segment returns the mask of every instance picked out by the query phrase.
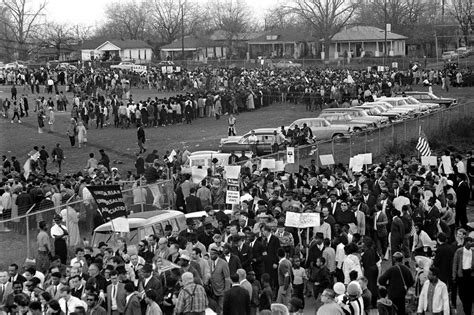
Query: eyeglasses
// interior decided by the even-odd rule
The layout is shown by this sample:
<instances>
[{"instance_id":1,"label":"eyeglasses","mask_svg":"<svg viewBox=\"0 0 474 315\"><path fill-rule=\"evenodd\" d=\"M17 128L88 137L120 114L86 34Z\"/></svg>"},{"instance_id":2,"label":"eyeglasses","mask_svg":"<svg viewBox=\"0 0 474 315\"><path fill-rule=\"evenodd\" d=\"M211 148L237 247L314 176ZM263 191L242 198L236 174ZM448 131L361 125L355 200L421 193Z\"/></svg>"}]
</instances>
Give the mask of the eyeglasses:
<instances>
[{"instance_id":1,"label":"eyeglasses","mask_svg":"<svg viewBox=\"0 0 474 315\"><path fill-rule=\"evenodd\" d=\"M92 298L88 299L90 298L85 299L88 301L96 301Z\"/></svg>"}]
</instances>

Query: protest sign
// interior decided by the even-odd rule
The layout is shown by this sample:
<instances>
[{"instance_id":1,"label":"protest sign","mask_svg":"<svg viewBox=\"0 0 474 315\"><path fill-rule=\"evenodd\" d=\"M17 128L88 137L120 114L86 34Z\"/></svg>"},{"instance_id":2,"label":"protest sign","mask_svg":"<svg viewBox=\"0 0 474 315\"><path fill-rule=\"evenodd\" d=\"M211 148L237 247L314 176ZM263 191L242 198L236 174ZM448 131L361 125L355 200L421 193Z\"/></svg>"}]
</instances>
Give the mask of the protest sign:
<instances>
[{"instance_id":1,"label":"protest sign","mask_svg":"<svg viewBox=\"0 0 474 315\"><path fill-rule=\"evenodd\" d=\"M320 224L320 217L319 213L305 213L287 212L286 215L285 226L290 227L305 228L319 226Z\"/></svg>"},{"instance_id":2,"label":"protest sign","mask_svg":"<svg viewBox=\"0 0 474 315\"><path fill-rule=\"evenodd\" d=\"M334 158L332 154L328 154L326 155L320 155L319 158L320 156L321 165L334 165L335 163Z\"/></svg>"},{"instance_id":3,"label":"protest sign","mask_svg":"<svg viewBox=\"0 0 474 315\"><path fill-rule=\"evenodd\" d=\"M295 147L287 147L287 163L290 164L295 163L294 148Z\"/></svg>"},{"instance_id":4,"label":"protest sign","mask_svg":"<svg viewBox=\"0 0 474 315\"><path fill-rule=\"evenodd\" d=\"M168 155L168 160L169 162L173 162L174 155L175 157L177 154L177 152L173 149L169 156Z\"/></svg>"},{"instance_id":5,"label":"protest sign","mask_svg":"<svg viewBox=\"0 0 474 315\"><path fill-rule=\"evenodd\" d=\"M368 153L364 154L360 154L358 155L363 157L363 164L372 164L372 153Z\"/></svg>"},{"instance_id":6,"label":"protest sign","mask_svg":"<svg viewBox=\"0 0 474 315\"><path fill-rule=\"evenodd\" d=\"M166 66L162 66L161 68L162 70L160 71L164 74L168 73L167 72L167 67Z\"/></svg>"},{"instance_id":7,"label":"protest sign","mask_svg":"<svg viewBox=\"0 0 474 315\"><path fill-rule=\"evenodd\" d=\"M267 168L270 170L268 171L274 171L275 167L276 167L276 163L275 159L262 159L261 162L260 169Z\"/></svg>"},{"instance_id":8,"label":"protest sign","mask_svg":"<svg viewBox=\"0 0 474 315\"><path fill-rule=\"evenodd\" d=\"M191 169L192 179L193 183L197 184L201 182L202 182L203 179L207 177L207 168L205 168L191 167Z\"/></svg>"},{"instance_id":9,"label":"protest sign","mask_svg":"<svg viewBox=\"0 0 474 315\"><path fill-rule=\"evenodd\" d=\"M127 215L127 211L124 203L122 193L119 185L104 185L100 186L87 186L87 188L96 202L100 213L105 221L108 221L118 217L125 216Z\"/></svg>"},{"instance_id":10,"label":"protest sign","mask_svg":"<svg viewBox=\"0 0 474 315\"><path fill-rule=\"evenodd\" d=\"M283 172L285 169L285 165L284 161L276 161L275 163L275 167L274 171L277 172Z\"/></svg>"},{"instance_id":11,"label":"protest sign","mask_svg":"<svg viewBox=\"0 0 474 315\"><path fill-rule=\"evenodd\" d=\"M225 166L224 168L225 174L225 178L230 179L228 178L238 179L240 175L241 166L239 165L235 166Z\"/></svg>"},{"instance_id":12,"label":"protest sign","mask_svg":"<svg viewBox=\"0 0 474 315\"><path fill-rule=\"evenodd\" d=\"M444 173L445 174L447 175L452 174L454 173L452 165L450 156L442 156L442 162Z\"/></svg>"},{"instance_id":13,"label":"protest sign","mask_svg":"<svg viewBox=\"0 0 474 315\"><path fill-rule=\"evenodd\" d=\"M167 72L169 73L173 73L173 66L167 66Z\"/></svg>"},{"instance_id":14,"label":"protest sign","mask_svg":"<svg viewBox=\"0 0 474 315\"><path fill-rule=\"evenodd\" d=\"M437 166L437 157L435 156L421 156L421 159L422 165L427 166Z\"/></svg>"},{"instance_id":15,"label":"protest sign","mask_svg":"<svg viewBox=\"0 0 474 315\"><path fill-rule=\"evenodd\" d=\"M363 169L364 161L364 157L360 155L357 155L352 158L352 171L355 172L361 172Z\"/></svg>"},{"instance_id":16,"label":"protest sign","mask_svg":"<svg viewBox=\"0 0 474 315\"><path fill-rule=\"evenodd\" d=\"M239 180L234 178L227 178L227 184L226 199L226 203L229 204L239 204L240 198Z\"/></svg>"}]
</instances>

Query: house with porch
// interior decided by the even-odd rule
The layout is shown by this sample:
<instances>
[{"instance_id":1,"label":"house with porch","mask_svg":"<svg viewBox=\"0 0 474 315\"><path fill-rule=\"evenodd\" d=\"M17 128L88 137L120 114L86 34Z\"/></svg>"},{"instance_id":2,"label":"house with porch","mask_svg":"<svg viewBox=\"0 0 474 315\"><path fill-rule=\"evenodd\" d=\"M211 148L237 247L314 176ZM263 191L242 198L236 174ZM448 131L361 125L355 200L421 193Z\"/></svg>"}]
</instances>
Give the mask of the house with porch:
<instances>
[{"instance_id":1,"label":"house with porch","mask_svg":"<svg viewBox=\"0 0 474 315\"><path fill-rule=\"evenodd\" d=\"M99 59L103 61L116 60L118 56L123 61L131 61L137 64L150 63L154 54L151 46L142 40L108 40L104 42L89 41L85 41L81 49L81 60L84 62Z\"/></svg>"},{"instance_id":2,"label":"house with porch","mask_svg":"<svg viewBox=\"0 0 474 315\"><path fill-rule=\"evenodd\" d=\"M204 62L208 59L213 59L226 58L228 51L228 49L224 43L211 40L210 38L203 36L200 37L196 36L185 36L184 41L180 38L169 44L165 45L160 48L160 56L162 60L190 60ZM184 58L183 55L183 50L184 52Z\"/></svg>"},{"instance_id":3,"label":"house with porch","mask_svg":"<svg viewBox=\"0 0 474 315\"><path fill-rule=\"evenodd\" d=\"M406 56L406 37L402 35L390 32L387 32L387 47L385 47L385 33L383 29L370 26L356 26L345 29L333 36L329 51L329 59L337 59L344 56L350 52L352 57L360 57L363 55L367 57L378 57L383 56L385 51L390 56Z\"/></svg>"},{"instance_id":4,"label":"house with porch","mask_svg":"<svg viewBox=\"0 0 474 315\"><path fill-rule=\"evenodd\" d=\"M318 41L313 37L311 33L296 29L287 29L283 30L275 30L267 32L247 42L249 58L255 59L261 56L268 58L279 58L296 59L306 57L310 58L316 56L318 45Z\"/></svg>"}]
</instances>

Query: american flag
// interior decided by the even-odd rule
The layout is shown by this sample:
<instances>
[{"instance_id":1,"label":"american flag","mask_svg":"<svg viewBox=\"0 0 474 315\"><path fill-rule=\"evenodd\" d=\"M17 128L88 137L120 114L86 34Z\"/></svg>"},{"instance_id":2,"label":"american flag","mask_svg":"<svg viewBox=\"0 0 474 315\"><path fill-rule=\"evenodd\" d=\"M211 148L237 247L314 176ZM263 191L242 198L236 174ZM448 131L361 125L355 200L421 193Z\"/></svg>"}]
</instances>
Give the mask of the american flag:
<instances>
[{"instance_id":1,"label":"american flag","mask_svg":"<svg viewBox=\"0 0 474 315\"><path fill-rule=\"evenodd\" d=\"M426 136L422 130L420 129L419 137L418 142L416 146L416 149L420 152L421 156L431 156L431 152L429 144Z\"/></svg>"}]
</instances>

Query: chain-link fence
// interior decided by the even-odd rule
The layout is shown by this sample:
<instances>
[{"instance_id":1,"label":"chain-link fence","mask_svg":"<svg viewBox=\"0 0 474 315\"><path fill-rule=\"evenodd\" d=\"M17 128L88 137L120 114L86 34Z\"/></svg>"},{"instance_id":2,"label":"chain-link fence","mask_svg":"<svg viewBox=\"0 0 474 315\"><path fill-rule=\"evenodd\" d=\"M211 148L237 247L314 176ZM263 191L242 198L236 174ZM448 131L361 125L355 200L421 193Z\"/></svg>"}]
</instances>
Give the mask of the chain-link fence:
<instances>
[{"instance_id":1,"label":"chain-link fence","mask_svg":"<svg viewBox=\"0 0 474 315\"><path fill-rule=\"evenodd\" d=\"M374 159L379 158L383 158L383 154L415 139L418 139L420 127L429 139L431 135L435 135L444 130L452 123L464 117L474 117L474 102L464 103L434 111L421 116L393 123L373 130L357 133L341 139L336 139L323 141L313 144L295 147L295 163L288 169L292 170L292 166L297 168L300 165L309 165L313 158L319 166L320 164L319 155L332 154L336 163L349 164L349 159L355 155L366 153L372 153ZM287 154L283 151L279 151L259 158L272 159L286 162Z\"/></svg>"},{"instance_id":2,"label":"chain-link fence","mask_svg":"<svg viewBox=\"0 0 474 315\"><path fill-rule=\"evenodd\" d=\"M61 215L70 235L68 239L68 244L72 250L77 246L82 245L91 238L94 229L102 220L98 211L97 205L93 199L81 198L77 194L62 201L61 193L55 193L47 198L37 197L41 201L23 206L21 201L18 207L15 201L25 199L19 194L13 193L12 198L14 207L2 216L4 220L0 220L0 230L2 238L21 237L25 239L26 247L16 250L25 250L25 257L31 257L39 221L45 221L50 227L56 214ZM142 212L163 209L172 209L175 201L173 180L166 180L151 184L136 182L121 182L123 199L127 209L131 213ZM42 194L42 188L37 192L35 187L28 195L34 197Z\"/></svg>"}]
</instances>

